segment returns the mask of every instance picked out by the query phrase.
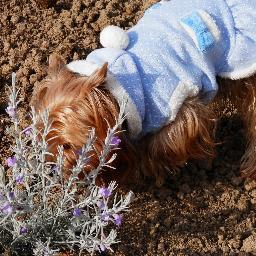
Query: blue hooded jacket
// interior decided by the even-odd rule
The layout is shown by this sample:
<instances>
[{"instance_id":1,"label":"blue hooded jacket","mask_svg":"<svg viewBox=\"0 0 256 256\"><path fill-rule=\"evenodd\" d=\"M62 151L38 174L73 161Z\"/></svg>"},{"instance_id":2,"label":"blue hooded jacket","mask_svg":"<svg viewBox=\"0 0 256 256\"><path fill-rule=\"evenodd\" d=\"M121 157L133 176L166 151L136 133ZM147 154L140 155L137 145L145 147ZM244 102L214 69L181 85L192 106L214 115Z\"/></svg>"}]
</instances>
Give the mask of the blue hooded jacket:
<instances>
[{"instance_id":1,"label":"blue hooded jacket","mask_svg":"<svg viewBox=\"0 0 256 256\"><path fill-rule=\"evenodd\" d=\"M154 132L173 121L186 98L199 95L208 101L214 97L218 89L216 75L233 79L239 79L252 75L256 69L256 0L170 0L155 4L148 9L137 25L128 30L130 41L128 48L124 50L109 48L97 49L88 55L87 60L100 65L108 61L109 66L108 87L119 102L125 95L128 99L127 110L128 125L131 137L137 138L150 132Z\"/></svg>"}]
</instances>

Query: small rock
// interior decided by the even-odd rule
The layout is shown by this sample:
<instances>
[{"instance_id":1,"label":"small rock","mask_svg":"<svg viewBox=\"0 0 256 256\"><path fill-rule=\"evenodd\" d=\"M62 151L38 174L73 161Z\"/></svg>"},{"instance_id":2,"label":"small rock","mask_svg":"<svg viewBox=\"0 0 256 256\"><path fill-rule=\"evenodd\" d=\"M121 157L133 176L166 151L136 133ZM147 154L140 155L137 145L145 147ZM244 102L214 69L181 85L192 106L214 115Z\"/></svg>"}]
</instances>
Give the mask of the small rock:
<instances>
[{"instance_id":1,"label":"small rock","mask_svg":"<svg viewBox=\"0 0 256 256\"><path fill-rule=\"evenodd\" d=\"M20 19L21 18L17 15L15 14L11 17L11 21L13 24L17 24Z\"/></svg>"},{"instance_id":2,"label":"small rock","mask_svg":"<svg viewBox=\"0 0 256 256\"><path fill-rule=\"evenodd\" d=\"M30 84L34 84L37 80L37 75L36 74L32 74L29 79Z\"/></svg>"},{"instance_id":3,"label":"small rock","mask_svg":"<svg viewBox=\"0 0 256 256\"><path fill-rule=\"evenodd\" d=\"M45 41L43 41L41 45L42 50L43 49L47 49L49 46L49 42Z\"/></svg>"},{"instance_id":4,"label":"small rock","mask_svg":"<svg viewBox=\"0 0 256 256\"><path fill-rule=\"evenodd\" d=\"M231 196L229 192L225 191L227 192L222 193L220 200L223 202L227 202L230 201Z\"/></svg>"},{"instance_id":5,"label":"small rock","mask_svg":"<svg viewBox=\"0 0 256 256\"><path fill-rule=\"evenodd\" d=\"M151 227L150 234L150 235L154 235L156 232L156 230L154 226L152 229Z\"/></svg>"},{"instance_id":6,"label":"small rock","mask_svg":"<svg viewBox=\"0 0 256 256\"><path fill-rule=\"evenodd\" d=\"M225 231L225 227L223 226L219 228L220 230L224 232Z\"/></svg>"},{"instance_id":7,"label":"small rock","mask_svg":"<svg viewBox=\"0 0 256 256\"><path fill-rule=\"evenodd\" d=\"M251 197L256 198L256 189L254 189L250 192L250 196L253 196Z\"/></svg>"},{"instance_id":8,"label":"small rock","mask_svg":"<svg viewBox=\"0 0 256 256\"><path fill-rule=\"evenodd\" d=\"M252 198L250 201L252 205L256 205L256 198Z\"/></svg>"},{"instance_id":9,"label":"small rock","mask_svg":"<svg viewBox=\"0 0 256 256\"><path fill-rule=\"evenodd\" d=\"M245 190L250 191L256 188L256 181L254 180L248 180L246 181L244 186Z\"/></svg>"},{"instance_id":10,"label":"small rock","mask_svg":"<svg viewBox=\"0 0 256 256\"><path fill-rule=\"evenodd\" d=\"M237 203L237 208L241 211L246 211L244 210L248 209L249 205L249 201L247 197L244 195L242 195L239 199Z\"/></svg>"},{"instance_id":11,"label":"small rock","mask_svg":"<svg viewBox=\"0 0 256 256\"><path fill-rule=\"evenodd\" d=\"M157 232L160 226L160 224L158 223L153 227L152 227L150 231L150 235L155 235Z\"/></svg>"},{"instance_id":12,"label":"small rock","mask_svg":"<svg viewBox=\"0 0 256 256\"><path fill-rule=\"evenodd\" d=\"M228 242L228 246L231 248L237 249L240 248L241 244L240 237L235 237L237 238L230 239Z\"/></svg>"},{"instance_id":13,"label":"small rock","mask_svg":"<svg viewBox=\"0 0 256 256\"><path fill-rule=\"evenodd\" d=\"M232 177L231 180L232 185L237 186L238 186L243 182L243 178L241 177Z\"/></svg>"},{"instance_id":14,"label":"small rock","mask_svg":"<svg viewBox=\"0 0 256 256\"><path fill-rule=\"evenodd\" d=\"M170 202L171 202L173 198L170 196L169 196L165 199Z\"/></svg>"},{"instance_id":15,"label":"small rock","mask_svg":"<svg viewBox=\"0 0 256 256\"><path fill-rule=\"evenodd\" d=\"M170 228L173 222L170 218L165 218L167 219L164 219L163 223L165 227Z\"/></svg>"},{"instance_id":16,"label":"small rock","mask_svg":"<svg viewBox=\"0 0 256 256\"><path fill-rule=\"evenodd\" d=\"M248 237L244 240L243 239L243 244L241 250L241 251L251 253L256 253L256 239L255 235L251 235Z\"/></svg>"},{"instance_id":17,"label":"small rock","mask_svg":"<svg viewBox=\"0 0 256 256\"><path fill-rule=\"evenodd\" d=\"M224 236L222 235L218 235L218 244L221 245L222 244L224 240Z\"/></svg>"},{"instance_id":18,"label":"small rock","mask_svg":"<svg viewBox=\"0 0 256 256\"><path fill-rule=\"evenodd\" d=\"M157 248L159 252L163 252L166 251L166 247L164 243L162 242L160 242L157 247Z\"/></svg>"},{"instance_id":19,"label":"small rock","mask_svg":"<svg viewBox=\"0 0 256 256\"><path fill-rule=\"evenodd\" d=\"M142 225L146 225L147 223L144 219L141 223Z\"/></svg>"},{"instance_id":20,"label":"small rock","mask_svg":"<svg viewBox=\"0 0 256 256\"><path fill-rule=\"evenodd\" d=\"M4 47L3 48L4 52L8 52L10 48L10 43L8 42L4 42Z\"/></svg>"},{"instance_id":21,"label":"small rock","mask_svg":"<svg viewBox=\"0 0 256 256\"><path fill-rule=\"evenodd\" d=\"M160 226L160 223L158 223L154 226L157 228L161 227Z\"/></svg>"},{"instance_id":22,"label":"small rock","mask_svg":"<svg viewBox=\"0 0 256 256\"><path fill-rule=\"evenodd\" d=\"M177 197L181 200L185 199L184 198L184 193L180 191L177 193Z\"/></svg>"},{"instance_id":23,"label":"small rock","mask_svg":"<svg viewBox=\"0 0 256 256\"><path fill-rule=\"evenodd\" d=\"M82 15L79 15L76 19L76 23L80 25L84 22L84 19Z\"/></svg>"},{"instance_id":24,"label":"small rock","mask_svg":"<svg viewBox=\"0 0 256 256\"><path fill-rule=\"evenodd\" d=\"M73 60L78 60L79 58L79 56L77 52L74 52L73 56Z\"/></svg>"},{"instance_id":25,"label":"small rock","mask_svg":"<svg viewBox=\"0 0 256 256\"><path fill-rule=\"evenodd\" d=\"M226 245L224 244L222 247L222 251L225 253L229 253L230 252L230 248Z\"/></svg>"},{"instance_id":26,"label":"small rock","mask_svg":"<svg viewBox=\"0 0 256 256\"><path fill-rule=\"evenodd\" d=\"M148 221L152 221L157 218L156 217L155 213L154 212L153 214L152 212L148 214L147 214L146 218Z\"/></svg>"}]
</instances>

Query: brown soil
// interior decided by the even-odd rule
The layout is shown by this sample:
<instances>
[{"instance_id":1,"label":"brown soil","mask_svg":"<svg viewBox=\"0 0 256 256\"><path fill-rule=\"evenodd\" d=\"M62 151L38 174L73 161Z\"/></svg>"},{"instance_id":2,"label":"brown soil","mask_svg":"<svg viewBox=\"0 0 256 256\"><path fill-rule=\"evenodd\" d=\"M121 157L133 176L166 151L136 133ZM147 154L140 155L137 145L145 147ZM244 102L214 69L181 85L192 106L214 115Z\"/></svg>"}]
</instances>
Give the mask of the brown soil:
<instances>
[{"instance_id":1,"label":"brown soil","mask_svg":"<svg viewBox=\"0 0 256 256\"><path fill-rule=\"evenodd\" d=\"M146 255L256 255L256 236L254 232L256 224L256 216L254 208L256 203L256 181L245 181L239 177L239 160L244 150L244 136L243 127L238 117L228 120L224 120L219 124L218 141L225 142L218 146L218 156L212 165L201 163L190 163L178 174L169 178L164 187L156 188L151 181L142 181L141 185L132 187L137 197L131 208L131 212L125 215L124 223L119 230L120 243L113 248L115 252L109 254L123 256ZM142 16L145 9L157 0L45 0L32 1L28 0L0 0L0 47L1 51L0 62L0 135L1 142L0 153L2 163L8 155L11 141L6 135L5 130L8 120L4 110L7 104L7 84L10 84L11 72L17 72L17 84L21 91L21 113L27 113L33 88L46 76L46 67L49 55L53 52L59 53L68 62L75 59L83 59L91 51L99 46L99 31L108 24L112 24L127 28L131 26Z\"/></svg>"}]
</instances>

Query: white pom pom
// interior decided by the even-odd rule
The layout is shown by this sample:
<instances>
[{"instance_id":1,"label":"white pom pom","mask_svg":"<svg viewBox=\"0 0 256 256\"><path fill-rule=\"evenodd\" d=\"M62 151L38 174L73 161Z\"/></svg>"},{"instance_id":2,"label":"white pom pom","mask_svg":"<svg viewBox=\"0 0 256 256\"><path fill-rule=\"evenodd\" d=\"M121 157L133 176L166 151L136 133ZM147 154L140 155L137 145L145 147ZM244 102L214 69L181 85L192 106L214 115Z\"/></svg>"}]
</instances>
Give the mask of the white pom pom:
<instances>
[{"instance_id":1,"label":"white pom pom","mask_svg":"<svg viewBox=\"0 0 256 256\"><path fill-rule=\"evenodd\" d=\"M100 43L101 43L103 47L107 47L112 48L121 49L125 50L128 47L129 43L129 37L127 33L122 29L120 27L114 26L106 26L108 27L104 28L100 34Z\"/></svg>"}]
</instances>

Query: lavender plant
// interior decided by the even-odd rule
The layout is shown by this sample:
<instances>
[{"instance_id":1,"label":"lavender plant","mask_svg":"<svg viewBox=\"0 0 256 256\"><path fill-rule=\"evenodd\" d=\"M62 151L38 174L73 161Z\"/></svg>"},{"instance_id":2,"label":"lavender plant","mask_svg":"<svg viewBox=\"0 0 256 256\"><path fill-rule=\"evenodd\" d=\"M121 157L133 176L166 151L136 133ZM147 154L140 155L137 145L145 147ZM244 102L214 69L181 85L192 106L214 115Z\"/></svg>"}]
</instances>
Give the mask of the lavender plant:
<instances>
[{"instance_id":1,"label":"lavender plant","mask_svg":"<svg viewBox=\"0 0 256 256\"><path fill-rule=\"evenodd\" d=\"M114 181L105 187L98 187L95 183L97 176L102 169L109 167L116 156L115 154L107 161L107 157L111 151L117 148L120 141L117 130L122 125L125 103L121 107L120 114L114 127L109 127L105 141L105 145L99 156L99 165L88 174L85 174L84 180L79 180L78 175L90 161L90 155L95 139L94 128L90 134L86 143L79 152L79 156L76 164L71 170L68 180L63 178L64 154L63 147L58 146L58 154L56 162L47 161L47 156L52 155L47 150L47 135L51 130L47 112L37 115L32 107L31 114L31 125L22 131L17 113L18 101L18 92L15 87L15 74L12 74L12 85L10 89L9 104L6 110L11 119L13 125L8 128L9 135L13 137L15 143L11 148L13 155L6 160L6 165L10 168L6 171L0 164L0 244L5 248L10 248L14 252L18 250L20 244L29 245L33 250L34 255L57 255L60 250L65 249L79 251L79 255L86 251L92 254L96 251L112 250L110 246L118 242L116 228L122 224L122 212L127 211L134 193L130 192L125 196L119 196L114 191L117 186ZM43 130L37 129L37 123L40 118L43 123Z\"/></svg>"}]
</instances>

